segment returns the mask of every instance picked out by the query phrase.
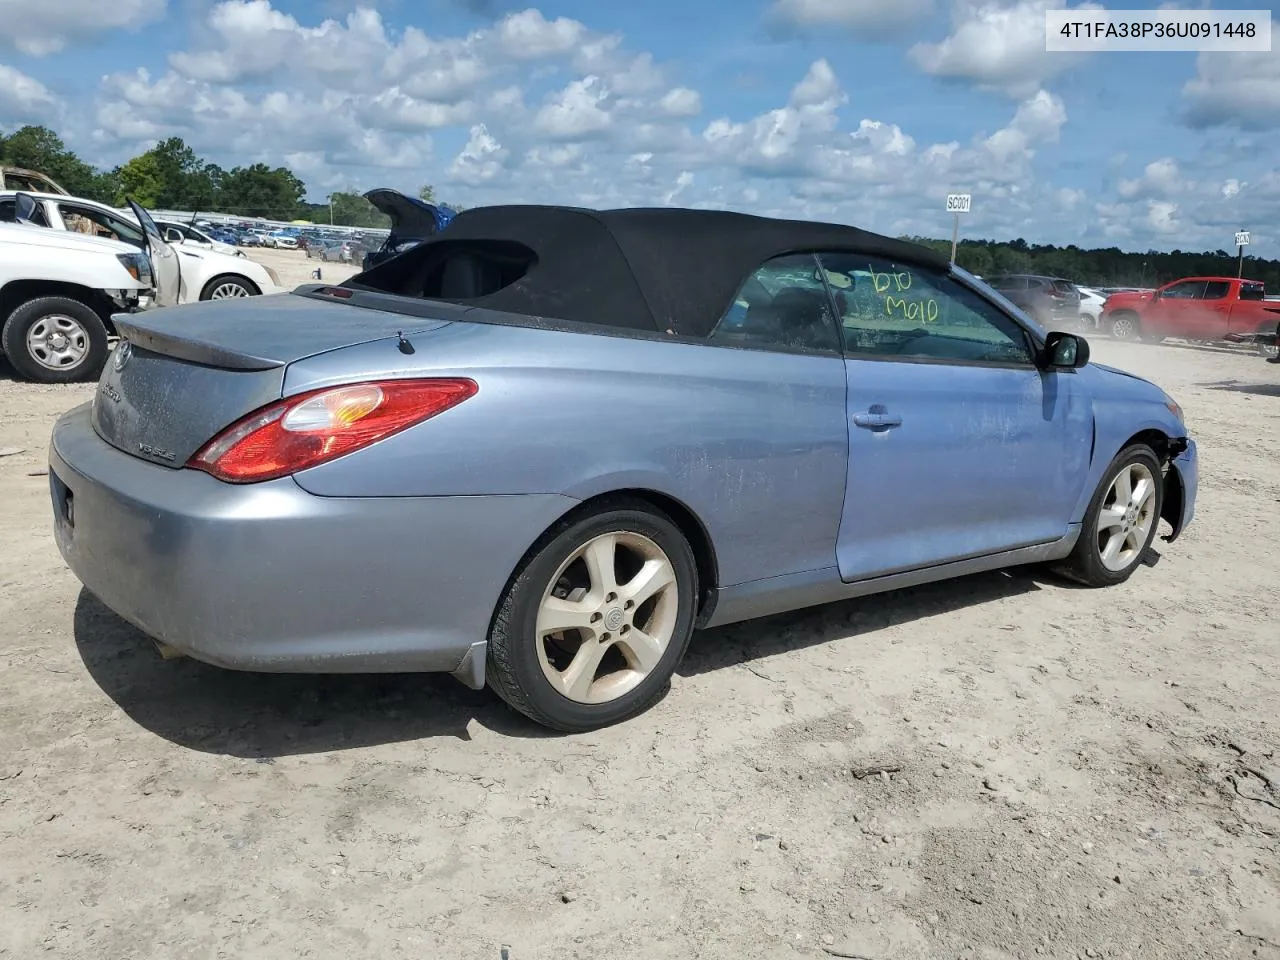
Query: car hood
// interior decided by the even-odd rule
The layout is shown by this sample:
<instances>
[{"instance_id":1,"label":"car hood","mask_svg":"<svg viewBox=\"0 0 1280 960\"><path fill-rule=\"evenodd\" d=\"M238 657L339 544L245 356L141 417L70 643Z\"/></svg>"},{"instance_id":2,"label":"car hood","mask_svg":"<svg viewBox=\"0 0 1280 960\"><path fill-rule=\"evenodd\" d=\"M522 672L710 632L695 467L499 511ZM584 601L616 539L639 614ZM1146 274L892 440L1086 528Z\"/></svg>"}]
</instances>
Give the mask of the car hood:
<instances>
[{"instance_id":1,"label":"car hood","mask_svg":"<svg viewBox=\"0 0 1280 960\"><path fill-rule=\"evenodd\" d=\"M391 220L391 239L398 241L426 239L440 232L455 215L453 210L444 206L437 206L388 188L377 188L364 194L365 199Z\"/></svg>"},{"instance_id":2,"label":"car hood","mask_svg":"<svg viewBox=\"0 0 1280 960\"><path fill-rule=\"evenodd\" d=\"M132 245L102 237L97 237L35 225L22 224L0 223L0 242L11 243L19 243L51 249L91 251L116 254L125 253L138 253L138 248Z\"/></svg>"},{"instance_id":3,"label":"car hood","mask_svg":"<svg viewBox=\"0 0 1280 960\"><path fill-rule=\"evenodd\" d=\"M1111 294L1105 302L1108 309L1126 305L1137 305L1149 302L1153 299L1153 291L1145 292L1123 292Z\"/></svg>"}]
</instances>

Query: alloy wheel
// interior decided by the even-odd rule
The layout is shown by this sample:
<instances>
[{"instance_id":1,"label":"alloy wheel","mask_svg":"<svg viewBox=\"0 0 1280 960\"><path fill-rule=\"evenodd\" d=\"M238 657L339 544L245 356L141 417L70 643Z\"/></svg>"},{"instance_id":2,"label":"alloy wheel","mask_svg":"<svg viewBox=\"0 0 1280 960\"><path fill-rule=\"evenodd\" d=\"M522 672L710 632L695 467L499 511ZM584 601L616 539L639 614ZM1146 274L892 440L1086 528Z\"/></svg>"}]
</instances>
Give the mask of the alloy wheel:
<instances>
[{"instance_id":1,"label":"alloy wheel","mask_svg":"<svg viewBox=\"0 0 1280 960\"><path fill-rule=\"evenodd\" d=\"M1133 564L1145 548L1155 521L1156 481L1146 463L1129 463L1117 474L1108 491L1099 514L1096 534L1100 560L1106 569L1116 572L1123 571Z\"/></svg>"},{"instance_id":2,"label":"alloy wheel","mask_svg":"<svg viewBox=\"0 0 1280 960\"><path fill-rule=\"evenodd\" d=\"M667 555L652 539L634 532L610 532L593 537L571 553L551 579L538 608L535 639L539 663L548 682L565 698L585 705L613 701L637 687L658 666L673 639L677 623L679 600L675 568Z\"/></svg>"}]
</instances>

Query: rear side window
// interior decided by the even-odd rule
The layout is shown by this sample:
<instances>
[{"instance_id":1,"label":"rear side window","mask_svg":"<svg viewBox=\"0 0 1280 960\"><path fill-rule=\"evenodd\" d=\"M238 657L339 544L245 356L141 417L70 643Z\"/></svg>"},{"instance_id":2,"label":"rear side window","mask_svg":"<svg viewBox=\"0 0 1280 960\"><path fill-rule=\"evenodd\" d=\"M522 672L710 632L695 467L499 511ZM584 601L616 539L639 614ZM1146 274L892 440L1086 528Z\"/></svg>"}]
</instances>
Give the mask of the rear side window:
<instances>
[{"instance_id":1,"label":"rear side window","mask_svg":"<svg viewBox=\"0 0 1280 960\"><path fill-rule=\"evenodd\" d=\"M776 258L765 263L745 281L734 300L708 338L711 344L838 354L840 342L831 301L814 257L810 254L795 254Z\"/></svg>"},{"instance_id":2,"label":"rear side window","mask_svg":"<svg viewBox=\"0 0 1280 960\"><path fill-rule=\"evenodd\" d=\"M1241 288L1239 299L1246 300L1260 301L1265 299L1265 286L1262 284L1244 284Z\"/></svg>"},{"instance_id":3,"label":"rear side window","mask_svg":"<svg viewBox=\"0 0 1280 960\"><path fill-rule=\"evenodd\" d=\"M1077 288L1071 282L1064 280L1053 280L1053 288L1062 294L1069 295L1076 293Z\"/></svg>"},{"instance_id":4,"label":"rear side window","mask_svg":"<svg viewBox=\"0 0 1280 960\"><path fill-rule=\"evenodd\" d=\"M1230 289L1230 284L1225 281L1212 281L1205 284L1205 288L1201 294L1201 299L1208 300L1217 300L1225 298L1228 294Z\"/></svg>"}]
</instances>

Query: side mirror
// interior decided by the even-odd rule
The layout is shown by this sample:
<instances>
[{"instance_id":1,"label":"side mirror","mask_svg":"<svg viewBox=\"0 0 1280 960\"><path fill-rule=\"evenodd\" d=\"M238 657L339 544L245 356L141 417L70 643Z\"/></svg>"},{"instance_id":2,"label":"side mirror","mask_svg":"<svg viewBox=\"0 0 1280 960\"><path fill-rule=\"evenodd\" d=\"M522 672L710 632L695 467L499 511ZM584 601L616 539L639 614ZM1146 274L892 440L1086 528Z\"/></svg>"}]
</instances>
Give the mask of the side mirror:
<instances>
[{"instance_id":1,"label":"side mirror","mask_svg":"<svg viewBox=\"0 0 1280 960\"><path fill-rule=\"evenodd\" d=\"M1156 289L1152 291L1152 301L1157 300L1161 298L1162 294L1161 289Z\"/></svg>"},{"instance_id":2,"label":"side mirror","mask_svg":"<svg viewBox=\"0 0 1280 960\"><path fill-rule=\"evenodd\" d=\"M1089 362L1090 350L1087 340L1077 335L1060 331L1053 331L1048 334L1042 353L1042 366L1051 369L1078 369L1083 367Z\"/></svg>"},{"instance_id":3,"label":"side mirror","mask_svg":"<svg viewBox=\"0 0 1280 960\"><path fill-rule=\"evenodd\" d=\"M30 194L22 192L18 192L15 196L15 218L18 223L28 223L33 222L37 208L36 202Z\"/></svg>"},{"instance_id":4,"label":"side mirror","mask_svg":"<svg viewBox=\"0 0 1280 960\"><path fill-rule=\"evenodd\" d=\"M165 240L170 243L182 243L186 240L184 234L180 231L174 228L168 228L165 232Z\"/></svg>"}]
</instances>

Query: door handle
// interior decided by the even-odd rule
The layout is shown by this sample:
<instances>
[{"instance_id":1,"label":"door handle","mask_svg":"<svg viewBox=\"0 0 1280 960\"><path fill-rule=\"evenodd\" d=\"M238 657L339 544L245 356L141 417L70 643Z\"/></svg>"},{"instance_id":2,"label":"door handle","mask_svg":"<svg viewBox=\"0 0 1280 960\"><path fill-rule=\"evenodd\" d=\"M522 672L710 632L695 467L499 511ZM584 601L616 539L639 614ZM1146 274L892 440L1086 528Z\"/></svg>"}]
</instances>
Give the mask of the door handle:
<instances>
[{"instance_id":1,"label":"door handle","mask_svg":"<svg viewBox=\"0 0 1280 960\"><path fill-rule=\"evenodd\" d=\"M857 426L879 431L886 430L893 427L900 426L903 422L901 416L889 414L884 406L876 404L872 406L867 413L857 413L852 416L853 423Z\"/></svg>"}]
</instances>

